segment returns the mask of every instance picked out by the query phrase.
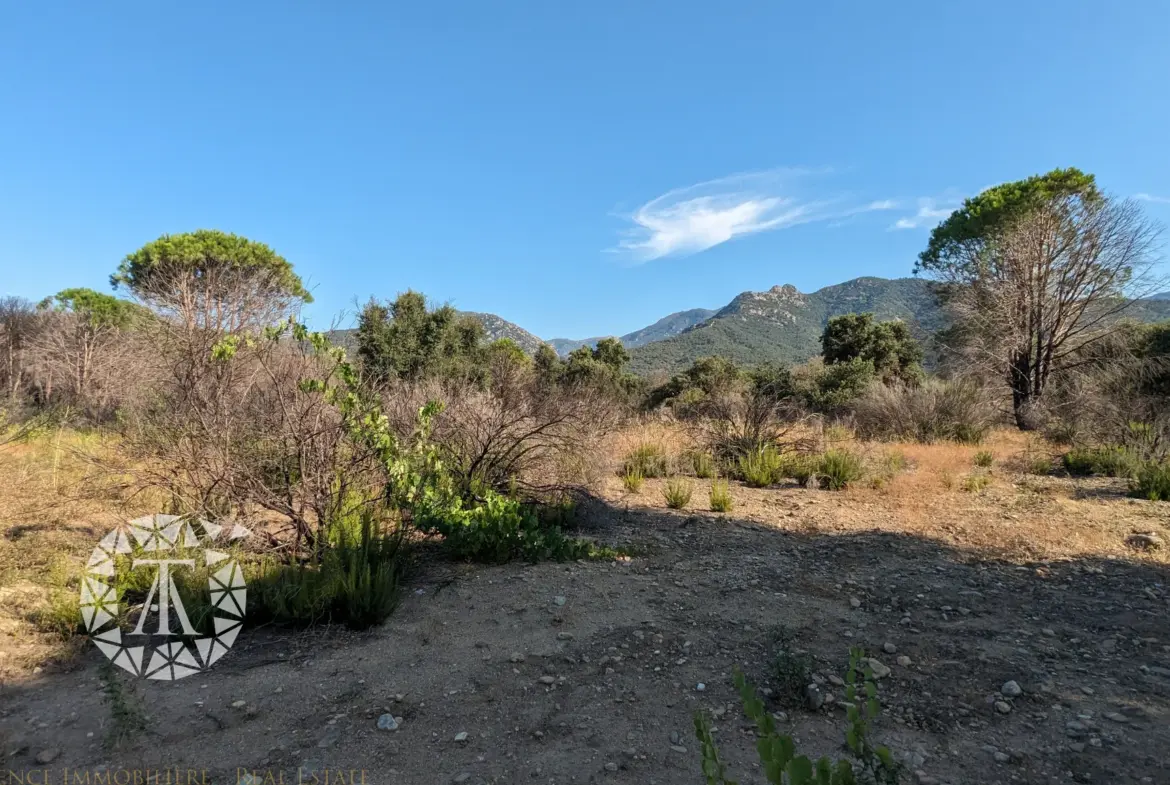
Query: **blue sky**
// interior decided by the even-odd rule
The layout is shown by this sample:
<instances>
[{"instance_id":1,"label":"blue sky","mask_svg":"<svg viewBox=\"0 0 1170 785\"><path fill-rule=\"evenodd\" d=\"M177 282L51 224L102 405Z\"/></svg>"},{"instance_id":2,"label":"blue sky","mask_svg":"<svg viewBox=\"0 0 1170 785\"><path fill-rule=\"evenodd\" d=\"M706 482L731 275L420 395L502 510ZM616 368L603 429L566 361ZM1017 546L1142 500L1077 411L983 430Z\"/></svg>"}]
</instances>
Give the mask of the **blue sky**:
<instances>
[{"instance_id":1,"label":"blue sky","mask_svg":"<svg viewBox=\"0 0 1170 785\"><path fill-rule=\"evenodd\" d=\"M320 327L358 300L414 288L463 309L493 311L546 338L628 332L676 309L721 306L741 291L791 282L805 292L860 275L907 276L932 227L961 198L991 184L1062 166L1079 166L1117 195L1142 197L1152 217L1170 220L1169 2L789 3L634 2L480 2L421 3L6 3L0 12L0 291L37 298L74 284L102 288L121 257L162 234L214 227L266 242L295 264L317 297L307 316Z\"/></svg>"}]
</instances>

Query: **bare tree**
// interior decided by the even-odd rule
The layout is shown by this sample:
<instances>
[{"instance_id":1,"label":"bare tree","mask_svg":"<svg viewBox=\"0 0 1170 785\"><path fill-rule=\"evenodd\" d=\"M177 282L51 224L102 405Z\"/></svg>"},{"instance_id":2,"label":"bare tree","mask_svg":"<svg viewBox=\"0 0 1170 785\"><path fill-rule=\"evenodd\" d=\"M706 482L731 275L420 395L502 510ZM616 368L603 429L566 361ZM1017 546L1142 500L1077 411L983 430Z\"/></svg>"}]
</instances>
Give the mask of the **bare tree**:
<instances>
[{"instance_id":1,"label":"bare tree","mask_svg":"<svg viewBox=\"0 0 1170 785\"><path fill-rule=\"evenodd\" d=\"M28 352L30 343L41 330L45 321L31 302L19 297L0 298L0 399L16 400L28 382Z\"/></svg>"},{"instance_id":2,"label":"bare tree","mask_svg":"<svg viewBox=\"0 0 1170 785\"><path fill-rule=\"evenodd\" d=\"M956 325L942 341L954 355L1005 382L1011 391L1014 416L1021 430L1038 427L1033 414L1053 376L1076 365L1085 347L1117 330L1120 316L1136 298L1152 293L1158 282L1153 275L1159 231L1134 202L1114 199L1097 192L1090 176L1065 171L991 189L972 200L936 229L927 252L920 257L920 267L942 284L940 291ZM1022 191L1025 195L1012 205L1009 199Z\"/></svg>"}]
</instances>

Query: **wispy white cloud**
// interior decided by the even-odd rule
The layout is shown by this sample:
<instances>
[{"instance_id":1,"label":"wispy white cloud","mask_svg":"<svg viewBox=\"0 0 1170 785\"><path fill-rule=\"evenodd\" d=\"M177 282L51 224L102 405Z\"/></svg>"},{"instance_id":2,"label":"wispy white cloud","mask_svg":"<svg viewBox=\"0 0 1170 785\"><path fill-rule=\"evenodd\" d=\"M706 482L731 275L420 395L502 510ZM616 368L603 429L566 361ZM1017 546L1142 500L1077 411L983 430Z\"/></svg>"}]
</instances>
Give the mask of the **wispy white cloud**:
<instances>
[{"instance_id":1,"label":"wispy white cloud","mask_svg":"<svg viewBox=\"0 0 1170 785\"><path fill-rule=\"evenodd\" d=\"M889 229L896 230L914 229L926 225L936 224L950 215L959 205L958 199L950 198L942 200L930 197L918 198L918 207L915 213L898 219Z\"/></svg>"},{"instance_id":2,"label":"wispy white cloud","mask_svg":"<svg viewBox=\"0 0 1170 785\"><path fill-rule=\"evenodd\" d=\"M1132 197L1137 200L1163 204L1170 204L1170 197L1157 196L1146 193L1137 193Z\"/></svg>"},{"instance_id":3,"label":"wispy white cloud","mask_svg":"<svg viewBox=\"0 0 1170 785\"><path fill-rule=\"evenodd\" d=\"M640 262L671 256L697 253L740 236L842 217L875 210L893 209L897 204L890 200L875 201L858 207L844 207L841 199L828 197L817 198L810 195L808 181L827 170L778 169L729 176L670 191L644 204L627 217L634 225L614 250Z\"/></svg>"}]
</instances>

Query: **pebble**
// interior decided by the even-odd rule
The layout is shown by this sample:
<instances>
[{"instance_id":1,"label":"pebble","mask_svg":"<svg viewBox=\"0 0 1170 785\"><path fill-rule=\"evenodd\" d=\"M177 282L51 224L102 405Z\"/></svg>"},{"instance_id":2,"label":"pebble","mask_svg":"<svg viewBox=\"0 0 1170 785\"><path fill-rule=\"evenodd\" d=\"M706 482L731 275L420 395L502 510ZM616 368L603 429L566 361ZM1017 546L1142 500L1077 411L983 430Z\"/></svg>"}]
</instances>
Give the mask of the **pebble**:
<instances>
[{"instance_id":1,"label":"pebble","mask_svg":"<svg viewBox=\"0 0 1170 785\"><path fill-rule=\"evenodd\" d=\"M60 750L56 748L48 748L38 753L35 758L36 763L43 765L51 763L60 755Z\"/></svg>"},{"instance_id":2,"label":"pebble","mask_svg":"<svg viewBox=\"0 0 1170 785\"><path fill-rule=\"evenodd\" d=\"M856 597L851 597L849 601L851 607L857 609L855 608L860 608L861 604L861 600Z\"/></svg>"},{"instance_id":3,"label":"pebble","mask_svg":"<svg viewBox=\"0 0 1170 785\"><path fill-rule=\"evenodd\" d=\"M897 648L895 644L891 642L887 642L883 644L883 649L886 653L890 654L894 654L897 652Z\"/></svg>"},{"instance_id":4,"label":"pebble","mask_svg":"<svg viewBox=\"0 0 1170 785\"><path fill-rule=\"evenodd\" d=\"M456 734L453 741L460 743L466 742L468 739L468 734L465 730Z\"/></svg>"},{"instance_id":5,"label":"pebble","mask_svg":"<svg viewBox=\"0 0 1170 785\"><path fill-rule=\"evenodd\" d=\"M549 685L554 684L556 680L555 677L548 675L542 676L537 680L542 684Z\"/></svg>"},{"instance_id":6,"label":"pebble","mask_svg":"<svg viewBox=\"0 0 1170 785\"><path fill-rule=\"evenodd\" d=\"M679 745L671 745L670 748L672 751L685 754L687 751L686 747Z\"/></svg>"},{"instance_id":7,"label":"pebble","mask_svg":"<svg viewBox=\"0 0 1170 785\"><path fill-rule=\"evenodd\" d=\"M891 673L891 669L875 658L868 658L867 662L872 672L875 679L882 679L889 676Z\"/></svg>"},{"instance_id":8,"label":"pebble","mask_svg":"<svg viewBox=\"0 0 1170 785\"><path fill-rule=\"evenodd\" d=\"M907 667L911 666L912 662L911 658L906 655L901 655L897 657L897 664L902 667Z\"/></svg>"},{"instance_id":9,"label":"pebble","mask_svg":"<svg viewBox=\"0 0 1170 785\"><path fill-rule=\"evenodd\" d=\"M1023 691L1019 684L1013 680L1009 680L1002 685L1000 689L1001 694L1007 697L1017 697L1021 695Z\"/></svg>"},{"instance_id":10,"label":"pebble","mask_svg":"<svg viewBox=\"0 0 1170 785\"><path fill-rule=\"evenodd\" d=\"M676 730L671 731L669 736L671 745L678 745L681 741L679 732Z\"/></svg>"},{"instance_id":11,"label":"pebble","mask_svg":"<svg viewBox=\"0 0 1170 785\"><path fill-rule=\"evenodd\" d=\"M574 639L574 634L567 632L559 632L557 635L557 639L561 641L570 641Z\"/></svg>"},{"instance_id":12,"label":"pebble","mask_svg":"<svg viewBox=\"0 0 1170 785\"><path fill-rule=\"evenodd\" d=\"M554 597L553 601L558 607L566 605L566 597L558 595Z\"/></svg>"},{"instance_id":13,"label":"pebble","mask_svg":"<svg viewBox=\"0 0 1170 785\"><path fill-rule=\"evenodd\" d=\"M1009 714L1011 711L1011 705L1005 701L995 701L994 706L996 711L1002 714Z\"/></svg>"},{"instance_id":14,"label":"pebble","mask_svg":"<svg viewBox=\"0 0 1170 785\"><path fill-rule=\"evenodd\" d=\"M467 782L471 778L471 774L468 772L461 772L452 779L452 782L457 784Z\"/></svg>"},{"instance_id":15,"label":"pebble","mask_svg":"<svg viewBox=\"0 0 1170 785\"><path fill-rule=\"evenodd\" d=\"M806 704L810 710L816 710L821 708L825 702L825 697L821 692L818 686L814 683L809 683L805 689L805 696Z\"/></svg>"},{"instance_id":16,"label":"pebble","mask_svg":"<svg viewBox=\"0 0 1170 785\"><path fill-rule=\"evenodd\" d=\"M619 769L617 763L613 762L607 762L603 768L608 772L615 772Z\"/></svg>"},{"instance_id":17,"label":"pebble","mask_svg":"<svg viewBox=\"0 0 1170 785\"><path fill-rule=\"evenodd\" d=\"M509 661L513 663L521 663L525 661L525 655L518 652L514 652L509 656Z\"/></svg>"},{"instance_id":18,"label":"pebble","mask_svg":"<svg viewBox=\"0 0 1170 785\"><path fill-rule=\"evenodd\" d=\"M705 691L706 687L705 683L700 682L696 686L696 690L699 691Z\"/></svg>"},{"instance_id":19,"label":"pebble","mask_svg":"<svg viewBox=\"0 0 1170 785\"><path fill-rule=\"evenodd\" d=\"M377 728L381 730L392 731L399 729L399 722L391 713L385 713L378 717L377 724Z\"/></svg>"}]
</instances>

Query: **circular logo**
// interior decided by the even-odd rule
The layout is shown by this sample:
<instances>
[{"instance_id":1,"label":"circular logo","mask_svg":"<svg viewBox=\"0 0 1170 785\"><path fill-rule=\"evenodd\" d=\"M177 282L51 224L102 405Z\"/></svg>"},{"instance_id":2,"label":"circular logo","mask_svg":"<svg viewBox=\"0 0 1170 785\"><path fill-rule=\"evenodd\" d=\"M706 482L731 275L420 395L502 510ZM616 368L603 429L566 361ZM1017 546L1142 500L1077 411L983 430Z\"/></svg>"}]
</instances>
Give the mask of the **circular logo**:
<instances>
[{"instance_id":1,"label":"circular logo","mask_svg":"<svg viewBox=\"0 0 1170 785\"><path fill-rule=\"evenodd\" d=\"M207 521L157 513L131 521L107 534L93 550L81 581L80 608L83 624L95 644L114 664L135 675L158 680L173 680L206 670L229 650L241 629L246 605L246 586L240 565L224 548L229 543L247 538L251 532L241 525L221 526ZM178 586L199 588L200 573L206 573L206 593L197 590L194 624Z\"/></svg>"}]
</instances>

